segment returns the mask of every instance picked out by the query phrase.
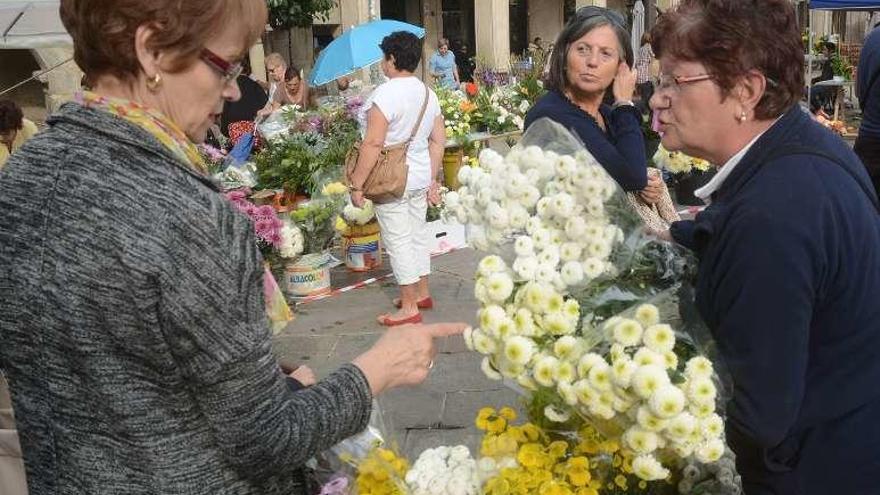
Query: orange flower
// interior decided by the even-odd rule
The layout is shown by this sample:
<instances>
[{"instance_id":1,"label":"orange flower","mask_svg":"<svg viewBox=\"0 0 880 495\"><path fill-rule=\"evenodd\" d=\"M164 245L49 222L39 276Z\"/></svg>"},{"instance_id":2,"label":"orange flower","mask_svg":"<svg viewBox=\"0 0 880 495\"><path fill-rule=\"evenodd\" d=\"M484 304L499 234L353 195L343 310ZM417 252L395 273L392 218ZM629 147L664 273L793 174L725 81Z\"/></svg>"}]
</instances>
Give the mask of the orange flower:
<instances>
[{"instance_id":1,"label":"orange flower","mask_svg":"<svg viewBox=\"0 0 880 495\"><path fill-rule=\"evenodd\" d=\"M465 91L468 95L472 97L476 95L478 91L478 87L475 83L471 82L465 84Z\"/></svg>"},{"instance_id":2,"label":"orange flower","mask_svg":"<svg viewBox=\"0 0 880 495\"><path fill-rule=\"evenodd\" d=\"M473 111L477 108L475 104L471 102L467 101L462 101L460 104L460 108L463 112L468 113L469 113Z\"/></svg>"}]
</instances>

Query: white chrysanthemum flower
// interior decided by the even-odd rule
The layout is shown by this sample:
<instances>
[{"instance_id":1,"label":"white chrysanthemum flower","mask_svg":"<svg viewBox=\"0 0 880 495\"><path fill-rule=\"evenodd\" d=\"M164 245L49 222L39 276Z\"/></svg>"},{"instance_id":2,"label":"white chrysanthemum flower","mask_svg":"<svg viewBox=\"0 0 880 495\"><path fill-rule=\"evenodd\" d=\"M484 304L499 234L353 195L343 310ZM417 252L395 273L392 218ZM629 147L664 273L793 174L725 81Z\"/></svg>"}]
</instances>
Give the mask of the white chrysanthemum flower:
<instances>
[{"instance_id":1,"label":"white chrysanthemum flower","mask_svg":"<svg viewBox=\"0 0 880 495\"><path fill-rule=\"evenodd\" d=\"M687 441L686 442L674 443L672 447L673 452L680 458L685 459L693 455L696 446L693 442Z\"/></svg>"},{"instance_id":2,"label":"white chrysanthemum flower","mask_svg":"<svg viewBox=\"0 0 880 495\"><path fill-rule=\"evenodd\" d=\"M470 185L470 180L472 171L472 167L466 165L461 167L460 166L457 176L458 181L461 185L466 186Z\"/></svg>"},{"instance_id":3,"label":"white chrysanthemum flower","mask_svg":"<svg viewBox=\"0 0 880 495\"><path fill-rule=\"evenodd\" d=\"M660 315L659 310L654 304L643 304L638 306L635 312L635 319L641 323L645 327L649 327L658 323Z\"/></svg>"},{"instance_id":4,"label":"white chrysanthemum flower","mask_svg":"<svg viewBox=\"0 0 880 495\"><path fill-rule=\"evenodd\" d=\"M657 434L637 426L632 426L623 434L623 441L628 448L639 454L648 454L655 451L658 446L658 439Z\"/></svg>"},{"instance_id":5,"label":"white chrysanthemum flower","mask_svg":"<svg viewBox=\"0 0 880 495\"><path fill-rule=\"evenodd\" d=\"M632 379L632 387L634 392L640 397L647 400L660 388L670 384L669 376L662 367L654 365L640 366L634 373Z\"/></svg>"},{"instance_id":6,"label":"white chrysanthemum flower","mask_svg":"<svg viewBox=\"0 0 880 495\"><path fill-rule=\"evenodd\" d=\"M513 264L512 269L519 279L526 281L532 281L536 280L536 274L538 266L537 258L530 256L523 256L516 259Z\"/></svg>"},{"instance_id":7,"label":"white chrysanthemum flower","mask_svg":"<svg viewBox=\"0 0 880 495\"><path fill-rule=\"evenodd\" d=\"M659 432L665 428L668 424L668 420L663 419L653 414L647 406L642 406L638 408L636 415L636 420L639 426L648 431Z\"/></svg>"},{"instance_id":8,"label":"white chrysanthemum flower","mask_svg":"<svg viewBox=\"0 0 880 495\"><path fill-rule=\"evenodd\" d=\"M604 240L603 235L604 228L604 224L595 221L591 221L585 224L584 235L584 240L589 243L594 242L601 242Z\"/></svg>"},{"instance_id":9,"label":"white chrysanthemum flower","mask_svg":"<svg viewBox=\"0 0 880 495\"><path fill-rule=\"evenodd\" d=\"M472 333L474 350L479 353L485 355L494 354L497 348L497 345L494 339L485 334L482 330L478 329Z\"/></svg>"},{"instance_id":10,"label":"white chrysanthemum flower","mask_svg":"<svg viewBox=\"0 0 880 495\"><path fill-rule=\"evenodd\" d=\"M537 215L545 221L549 221L553 215L553 211L550 205L552 200L547 196L542 196L538 201L535 207Z\"/></svg>"},{"instance_id":11,"label":"white chrysanthemum flower","mask_svg":"<svg viewBox=\"0 0 880 495\"><path fill-rule=\"evenodd\" d=\"M572 299L567 299L563 305L562 311L565 316L573 320L575 325L580 318L580 305L576 299L570 298Z\"/></svg>"},{"instance_id":12,"label":"white chrysanthemum flower","mask_svg":"<svg viewBox=\"0 0 880 495\"><path fill-rule=\"evenodd\" d=\"M558 366L556 369L555 379L557 383L566 382L570 383L574 381L577 377L576 372L574 365L570 362L566 361L560 361Z\"/></svg>"},{"instance_id":13,"label":"white chrysanthemum flower","mask_svg":"<svg viewBox=\"0 0 880 495\"><path fill-rule=\"evenodd\" d=\"M508 214L508 224L511 229L519 230L525 228L526 224L530 217L528 211L522 206L518 204L513 204L508 206L509 211Z\"/></svg>"},{"instance_id":14,"label":"white chrysanthemum flower","mask_svg":"<svg viewBox=\"0 0 880 495\"><path fill-rule=\"evenodd\" d=\"M639 366L654 365L666 368L666 362L663 356L647 347L640 347L633 356L633 361Z\"/></svg>"},{"instance_id":15,"label":"white chrysanthemum flower","mask_svg":"<svg viewBox=\"0 0 880 495\"><path fill-rule=\"evenodd\" d=\"M456 208L461 205L461 199L457 191L449 191L443 195L443 202L446 208L452 209Z\"/></svg>"},{"instance_id":16,"label":"white chrysanthemum flower","mask_svg":"<svg viewBox=\"0 0 880 495\"><path fill-rule=\"evenodd\" d=\"M523 173L514 172L503 178L505 179L505 185L504 189L509 197L518 199L529 184L527 177Z\"/></svg>"},{"instance_id":17,"label":"white chrysanthemum flower","mask_svg":"<svg viewBox=\"0 0 880 495\"><path fill-rule=\"evenodd\" d=\"M546 228L542 219L536 216L532 216L527 222L526 227L526 231L531 237L537 232ZM535 248L535 242L533 236L532 238L533 242L533 251Z\"/></svg>"},{"instance_id":18,"label":"white chrysanthemum flower","mask_svg":"<svg viewBox=\"0 0 880 495\"><path fill-rule=\"evenodd\" d=\"M523 365L512 363L506 359L501 361L500 371L503 376L507 378L515 378L522 375L526 370L525 366Z\"/></svg>"},{"instance_id":19,"label":"white chrysanthemum flower","mask_svg":"<svg viewBox=\"0 0 880 495\"><path fill-rule=\"evenodd\" d=\"M570 177L578 170L577 163L573 157L568 155L562 155L556 160L555 167L557 176L564 178Z\"/></svg>"},{"instance_id":20,"label":"white chrysanthemum flower","mask_svg":"<svg viewBox=\"0 0 880 495\"><path fill-rule=\"evenodd\" d=\"M664 354L673 350L675 343L675 337L672 328L667 324L653 324L646 328L643 339L646 346L650 349L660 354Z\"/></svg>"},{"instance_id":21,"label":"white chrysanthemum flower","mask_svg":"<svg viewBox=\"0 0 880 495\"><path fill-rule=\"evenodd\" d=\"M516 365L524 365L528 364L534 355L537 349L536 344L530 338L519 336L514 336L507 340L505 344L504 351L505 358L512 363Z\"/></svg>"},{"instance_id":22,"label":"white chrysanthemum flower","mask_svg":"<svg viewBox=\"0 0 880 495\"><path fill-rule=\"evenodd\" d=\"M554 265L542 263L539 260L534 275L535 280L543 284L549 285L553 285L557 274L558 274Z\"/></svg>"},{"instance_id":23,"label":"white chrysanthemum flower","mask_svg":"<svg viewBox=\"0 0 880 495\"><path fill-rule=\"evenodd\" d=\"M468 210L464 205L459 205L454 208L449 209L454 212L455 219L462 224L467 224L469 223Z\"/></svg>"},{"instance_id":24,"label":"white chrysanthemum flower","mask_svg":"<svg viewBox=\"0 0 880 495\"><path fill-rule=\"evenodd\" d=\"M552 387L554 384L558 366L559 368L559 360L552 356L544 356L536 361L533 372L535 381L539 384L546 387Z\"/></svg>"},{"instance_id":25,"label":"white chrysanthemum flower","mask_svg":"<svg viewBox=\"0 0 880 495\"><path fill-rule=\"evenodd\" d=\"M525 188L520 196L519 201L522 206L530 210L536 207L537 202L540 200L541 196L540 190L533 186L529 186Z\"/></svg>"},{"instance_id":26,"label":"white chrysanthemum flower","mask_svg":"<svg viewBox=\"0 0 880 495\"><path fill-rule=\"evenodd\" d=\"M592 257L590 257L582 262L584 275L588 280L591 280L597 278L603 274L605 270L605 264L599 259Z\"/></svg>"},{"instance_id":27,"label":"white chrysanthemum flower","mask_svg":"<svg viewBox=\"0 0 880 495\"><path fill-rule=\"evenodd\" d=\"M514 248L515 252L518 257L527 257L534 256L535 253L534 248L534 242L531 237L527 236L519 236L514 243Z\"/></svg>"},{"instance_id":28,"label":"white chrysanthemum flower","mask_svg":"<svg viewBox=\"0 0 880 495\"><path fill-rule=\"evenodd\" d=\"M498 321L494 328L493 335L498 340L502 341L516 334L516 328L515 324L511 318L506 316Z\"/></svg>"},{"instance_id":29,"label":"white chrysanthemum flower","mask_svg":"<svg viewBox=\"0 0 880 495\"><path fill-rule=\"evenodd\" d=\"M488 295L487 290L484 279L480 278L476 282L474 286L474 294L476 299L482 304L486 305L492 303L492 302Z\"/></svg>"},{"instance_id":30,"label":"white chrysanthemum flower","mask_svg":"<svg viewBox=\"0 0 880 495\"><path fill-rule=\"evenodd\" d=\"M664 468L661 463L652 456L648 455L638 455L633 461L632 465L634 473L641 479L647 481L654 481L666 479L669 475L669 470Z\"/></svg>"},{"instance_id":31,"label":"white chrysanthemum flower","mask_svg":"<svg viewBox=\"0 0 880 495\"><path fill-rule=\"evenodd\" d=\"M561 261L567 262L574 261L578 261L581 259L582 249L581 245L576 242L564 242L559 248L559 253Z\"/></svg>"},{"instance_id":32,"label":"white chrysanthemum flower","mask_svg":"<svg viewBox=\"0 0 880 495\"><path fill-rule=\"evenodd\" d=\"M612 367L612 380L615 385L621 388L625 389L630 387L633 376L638 367L631 359L623 358L615 361Z\"/></svg>"},{"instance_id":33,"label":"white chrysanthemum flower","mask_svg":"<svg viewBox=\"0 0 880 495\"><path fill-rule=\"evenodd\" d=\"M553 196L550 204L551 210L554 215L564 218L571 214L575 206L575 199L569 193L561 192Z\"/></svg>"},{"instance_id":34,"label":"white chrysanthemum flower","mask_svg":"<svg viewBox=\"0 0 880 495\"><path fill-rule=\"evenodd\" d=\"M594 241L587 244L585 252L588 257L603 259L607 258L611 252L611 247L606 241L602 240Z\"/></svg>"},{"instance_id":35,"label":"white chrysanthemum flower","mask_svg":"<svg viewBox=\"0 0 880 495\"><path fill-rule=\"evenodd\" d=\"M551 266L555 268L558 264L560 260L560 251L559 247L552 244L545 245L539 254L538 257L539 264L543 264Z\"/></svg>"},{"instance_id":36,"label":"white chrysanthemum flower","mask_svg":"<svg viewBox=\"0 0 880 495\"><path fill-rule=\"evenodd\" d=\"M535 325L532 312L525 308L518 308L513 316L513 320L517 333L530 337L535 335Z\"/></svg>"},{"instance_id":37,"label":"white chrysanthemum flower","mask_svg":"<svg viewBox=\"0 0 880 495\"><path fill-rule=\"evenodd\" d=\"M700 420L700 426L705 437L710 439L719 438L724 434L724 423L722 418L717 414L713 413L704 419Z\"/></svg>"},{"instance_id":38,"label":"white chrysanthemum flower","mask_svg":"<svg viewBox=\"0 0 880 495\"><path fill-rule=\"evenodd\" d=\"M580 403L587 406L599 400L600 392L590 385L590 384L588 379L581 379L573 383L573 389Z\"/></svg>"},{"instance_id":39,"label":"white chrysanthemum flower","mask_svg":"<svg viewBox=\"0 0 880 495\"><path fill-rule=\"evenodd\" d=\"M500 256L494 255L490 255L483 258L478 265L478 275L482 277L487 277L494 273L502 272L506 269L506 265Z\"/></svg>"},{"instance_id":40,"label":"white chrysanthemum flower","mask_svg":"<svg viewBox=\"0 0 880 495\"><path fill-rule=\"evenodd\" d=\"M501 230L507 228L509 225L509 218L508 211L506 210L497 203L492 202L488 204L486 211L487 217L489 224L492 228Z\"/></svg>"},{"instance_id":41,"label":"white chrysanthemum flower","mask_svg":"<svg viewBox=\"0 0 880 495\"><path fill-rule=\"evenodd\" d=\"M562 381L557 384L557 391L562 399L569 405L572 406L577 405L578 399L571 382Z\"/></svg>"},{"instance_id":42,"label":"white chrysanthemum flower","mask_svg":"<svg viewBox=\"0 0 880 495\"><path fill-rule=\"evenodd\" d=\"M600 364L607 366L608 364L601 355L593 352L584 354L580 357L577 368L578 374L581 378L587 378L590 370L595 366Z\"/></svg>"},{"instance_id":43,"label":"white chrysanthemum flower","mask_svg":"<svg viewBox=\"0 0 880 495\"><path fill-rule=\"evenodd\" d=\"M678 368L679 360L678 356L672 350L663 354L664 361L666 369L674 370Z\"/></svg>"},{"instance_id":44,"label":"white chrysanthemum flower","mask_svg":"<svg viewBox=\"0 0 880 495\"><path fill-rule=\"evenodd\" d=\"M536 391L538 388L537 384L526 374L522 374L518 376L517 375L516 380L519 385L525 389L531 391Z\"/></svg>"},{"instance_id":45,"label":"white chrysanthemum flower","mask_svg":"<svg viewBox=\"0 0 880 495\"><path fill-rule=\"evenodd\" d=\"M562 294L556 291L550 291L547 295L547 299L546 312L549 313L557 312L561 312L564 306L565 300Z\"/></svg>"},{"instance_id":46,"label":"white chrysanthemum flower","mask_svg":"<svg viewBox=\"0 0 880 495\"><path fill-rule=\"evenodd\" d=\"M521 290L523 294L523 302L527 308L534 313L544 313L546 310L548 299L548 290L546 286L532 282L525 285Z\"/></svg>"},{"instance_id":47,"label":"white chrysanthemum flower","mask_svg":"<svg viewBox=\"0 0 880 495\"><path fill-rule=\"evenodd\" d=\"M721 439L715 438L703 443L696 448L695 453L695 458L702 463L710 463L718 461L723 455L725 451L725 444Z\"/></svg>"},{"instance_id":48,"label":"white chrysanthemum flower","mask_svg":"<svg viewBox=\"0 0 880 495\"><path fill-rule=\"evenodd\" d=\"M586 221L581 217L569 217L565 225L565 232L569 239L576 240L581 240L585 234L586 228Z\"/></svg>"},{"instance_id":49,"label":"white chrysanthemum flower","mask_svg":"<svg viewBox=\"0 0 880 495\"><path fill-rule=\"evenodd\" d=\"M560 336L573 334L576 329L576 324L571 321L565 314L560 311L547 313L544 318L542 326L550 335Z\"/></svg>"},{"instance_id":50,"label":"white chrysanthemum flower","mask_svg":"<svg viewBox=\"0 0 880 495\"><path fill-rule=\"evenodd\" d=\"M581 263L577 261L567 261L562 267L560 274L563 282L568 286L575 286L581 284L584 279L583 269Z\"/></svg>"},{"instance_id":51,"label":"white chrysanthemum flower","mask_svg":"<svg viewBox=\"0 0 880 495\"><path fill-rule=\"evenodd\" d=\"M476 202L475 207L483 208L487 208L492 203L494 196L492 189L489 187L484 187L482 188L475 188L475 196Z\"/></svg>"},{"instance_id":52,"label":"white chrysanthemum flower","mask_svg":"<svg viewBox=\"0 0 880 495\"><path fill-rule=\"evenodd\" d=\"M469 351L474 351L473 334L474 329L468 325L464 330L462 335L466 346Z\"/></svg>"},{"instance_id":53,"label":"white chrysanthemum flower","mask_svg":"<svg viewBox=\"0 0 880 495\"><path fill-rule=\"evenodd\" d=\"M549 229L541 228L532 233L532 237L534 244L535 250L542 250L546 247L552 244L551 239L551 235Z\"/></svg>"},{"instance_id":54,"label":"white chrysanthemum flower","mask_svg":"<svg viewBox=\"0 0 880 495\"><path fill-rule=\"evenodd\" d=\"M562 360L571 360L575 355L579 347L579 343L578 339L572 336L563 336L557 340L553 345L553 350L557 357Z\"/></svg>"},{"instance_id":55,"label":"white chrysanthemum flower","mask_svg":"<svg viewBox=\"0 0 880 495\"><path fill-rule=\"evenodd\" d=\"M609 351L609 355L612 362L616 362L622 359L631 359L629 355L625 351L625 347L619 343L615 343L611 345Z\"/></svg>"},{"instance_id":56,"label":"white chrysanthemum flower","mask_svg":"<svg viewBox=\"0 0 880 495\"><path fill-rule=\"evenodd\" d=\"M682 441L686 439L694 432L698 425L698 419L688 412L684 412L669 420L665 432L668 437L676 441Z\"/></svg>"},{"instance_id":57,"label":"white chrysanthemum flower","mask_svg":"<svg viewBox=\"0 0 880 495\"><path fill-rule=\"evenodd\" d=\"M478 317L480 325L484 330L493 333L497 332L497 326L499 322L507 316L505 309L496 304L486 306L478 311Z\"/></svg>"},{"instance_id":58,"label":"white chrysanthemum flower","mask_svg":"<svg viewBox=\"0 0 880 495\"><path fill-rule=\"evenodd\" d=\"M481 164L487 164L485 165L502 163L506 160L500 154L493 150L489 148L483 148L478 155L478 159Z\"/></svg>"},{"instance_id":59,"label":"white chrysanthemum flower","mask_svg":"<svg viewBox=\"0 0 880 495\"><path fill-rule=\"evenodd\" d=\"M685 367L685 375L688 379L705 378L711 378L714 372L714 369L711 361L703 356L698 356L688 360L688 361Z\"/></svg>"},{"instance_id":60,"label":"white chrysanthemum flower","mask_svg":"<svg viewBox=\"0 0 880 495\"><path fill-rule=\"evenodd\" d=\"M643 330L642 326L637 321L629 319L623 319L614 327L613 334L615 341L627 347L639 345L641 341Z\"/></svg>"},{"instance_id":61,"label":"white chrysanthemum flower","mask_svg":"<svg viewBox=\"0 0 880 495\"><path fill-rule=\"evenodd\" d=\"M499 302L504 302L509 298L513 291L514 287L514 283L510 276L504 272L497 272L487 276L485 283L487 291L487 295L494 301Z\"/></svg>"},{"instance_id":62,"label":"white chrysanthemum flower","mask_svg":"<svg viewBox=\"0 0 880 495\"><path fill-rule=\"evenodd\" d=\"M551 405L545 407L544 412L545 417L552 422L563 423L570 419L570 413L566 411L561 410Z\"/></svg>"},{"instance_id":63,"label":"white chrysanthemum flower","mask_svg":"<svg viewBox=\"0 0 880 495\"><path fill-rule=\"evenodd\" d=\"M488 378L492 380L500 380L504 377L493 367L489 357L485 356L481 363L481 369Z\"/></svg>"},{"instance_id":64,"label":"white chrysanthemum flower","mask_svg":"<svg viewBox=\"0 0 880 495\"><path fill-rule=\"evenodd\" d=\"M714 404L717 394L717 390L711 379L705 378L697 378L688 381L687 394L688 400L693 403L700 404Z\"/></svg>"},{"instance_id":65,"label":"white chrysanthemum flower","mask_svg":"<svg viewBox=\"0 0 880 495\"><path fill-rule=\"evenodd\" d=\"M611 390L613 385L612 382L611 371L611 367L604 361L597 363L591 367L587 375L591 385L596 389L603 392Z\"/></svg>"},{"instance_id":66,"label":"white chrysanthemum flower","mask_svg":"<svg viewBox=\"0 0 880 495\"><path fill-rule=\"evenodd\" d=\"M688 411L694 416L699 419L704 419L711 416L715 411L715 402L699 403L692 403L694 402L688 404Z\"/></svg>"},{"instance_id":67,"label":"white chrysanthemum flower","mask_svg":"<svg viewBox=\"0 0 880 495\"><path fill-rule=\"evenodd\" d=\"M657 390L650 398L648 403L653 414L663 419L670 419L681 413L684 409L686 404L684 393L677 387L670 385L666 385Z\"/></svg>"}]
</instances>

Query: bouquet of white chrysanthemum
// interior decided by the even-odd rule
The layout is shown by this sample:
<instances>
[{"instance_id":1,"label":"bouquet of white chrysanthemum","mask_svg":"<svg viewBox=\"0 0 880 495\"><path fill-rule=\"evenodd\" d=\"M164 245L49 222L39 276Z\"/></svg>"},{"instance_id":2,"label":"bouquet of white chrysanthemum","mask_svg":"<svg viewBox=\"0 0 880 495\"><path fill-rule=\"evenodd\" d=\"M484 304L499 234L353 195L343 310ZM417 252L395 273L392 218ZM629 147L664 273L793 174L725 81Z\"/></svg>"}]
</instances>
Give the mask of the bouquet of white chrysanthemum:
<instances>
[{"instance_id":1,"label":"bouquet of white chrysanthemum","mask_svg":"<svg viewBox=\"0 0 880 495\"><path fill-rule=\"evenodd\" d=\"M367 198L363 207L359 208L353 205L349 200L342 212L342 216L345 222L350 224L363 225L367 224L375 218L375 210L373 202Z\"/></svg>"},{"instance_id":2,"label":"bouquet of white chrysanthemum","mask_svg":"<svg viewBox=\"0 0 880 495\"><path fill-rule=\"evenodd\" d=\"M678 151L672 151L666 150L661 144L653 157L654 163L659 167L665 169L674 174L681 174L690 172L693 170L704 172L709 170L711 166L708 161L690 156Z\"/></svg>"},{"instance_id":3,"label":"bouquet of white chrysanthemum","mask_svg":"<svg viewBox=\"0 0 880 495\"><path fill-rule=\"evenodd\" d=\"M405 481L412 495L476 495L481 493L477 464L467 447L463 445L458 445L453 447L442 446L425 450L406 474Z\"/></svg>"}]
</instances>

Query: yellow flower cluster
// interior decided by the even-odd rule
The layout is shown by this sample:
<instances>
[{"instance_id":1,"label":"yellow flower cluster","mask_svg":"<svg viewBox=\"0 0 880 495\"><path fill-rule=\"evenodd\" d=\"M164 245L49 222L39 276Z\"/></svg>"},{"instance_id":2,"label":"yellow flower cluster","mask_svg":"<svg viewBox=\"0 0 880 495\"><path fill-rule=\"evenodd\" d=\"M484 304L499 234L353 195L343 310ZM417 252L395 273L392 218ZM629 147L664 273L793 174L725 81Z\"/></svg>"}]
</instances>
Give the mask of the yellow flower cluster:
<instances>
[{"instance_id":1,"label":"yellow flower cluster","mask_svg":"<svg viewBox=\"0 0 880 495\"><path fill-rule=\"evenodd\" d=\"M573 447L566 441L553 439L545 432L530 422L515 427L509 423L517 418L513 410L505 407L498 411L490 408L481 409L476 420L477 427L487 432L481 447L482 456L496 459L515 458L515 467L503 467L498 474L487 481L483 489L486 495L522 495L536 493L555 495L597 495L603 483L592 476L590 458L580 454L580 444Z\"/></svg>"},{"instance_id":2,"label":"yellow flower cluster","mask_svg":"<svg viewBox=\"0 0 880 495\"><path fill-rule=\"evenodd\" d=\"M705 160L693 157L680 152L667 150L661 145L658 149L653 158L655 164L673 173L686 173L692 170L706 171L710 168L710 164Z\"/></svg>"},{"instance_id":3,"label":"yellow flower cluster","mask_svg":"<svg viewBox=\"0 0 880 495\"><path fill-rule=\"evenodd\" d=\"M359 464L356 482L359 495L402 495L407 494L403 480L409 468L408 462L404 458L397 456L391 449L377 448L372 450L368 456Z\"/></svg>"},{"instance_id":4,"label":"yellow flower cluster","mask_svg":"<svg viewBox=\"0 0 880 495\"><path fill-rule=\"evenodd\" d=\"M325 185L322 189L322 194L326 196L342 195L348 193L348 187L340 182L333 182Z\"/></svg>"}]
</instances>

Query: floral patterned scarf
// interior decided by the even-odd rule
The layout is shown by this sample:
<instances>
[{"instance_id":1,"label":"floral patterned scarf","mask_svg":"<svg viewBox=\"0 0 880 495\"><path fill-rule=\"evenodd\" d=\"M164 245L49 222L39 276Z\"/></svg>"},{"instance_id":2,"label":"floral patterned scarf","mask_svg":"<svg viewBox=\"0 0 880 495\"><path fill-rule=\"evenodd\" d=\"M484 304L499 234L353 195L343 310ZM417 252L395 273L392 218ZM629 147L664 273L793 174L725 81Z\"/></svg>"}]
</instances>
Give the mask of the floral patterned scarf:
<instances>
[{"instance_id":1,"label":"floral patterned scarf","mask_svg":"<svg viewBox=\"0 0 880 495\"><path fill-rule=\"evenodd\" d=\"M160 112L129 100L102 96L89 91L85 91L77 95L77 101L84 106L102 110L126 120L142 128L152 135L181 161L203 175L207 175L207 167L196 146L177 125Z\"/></svg>"}]
</instances>

